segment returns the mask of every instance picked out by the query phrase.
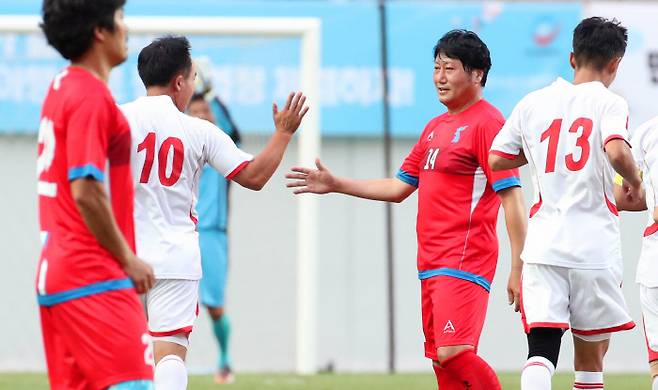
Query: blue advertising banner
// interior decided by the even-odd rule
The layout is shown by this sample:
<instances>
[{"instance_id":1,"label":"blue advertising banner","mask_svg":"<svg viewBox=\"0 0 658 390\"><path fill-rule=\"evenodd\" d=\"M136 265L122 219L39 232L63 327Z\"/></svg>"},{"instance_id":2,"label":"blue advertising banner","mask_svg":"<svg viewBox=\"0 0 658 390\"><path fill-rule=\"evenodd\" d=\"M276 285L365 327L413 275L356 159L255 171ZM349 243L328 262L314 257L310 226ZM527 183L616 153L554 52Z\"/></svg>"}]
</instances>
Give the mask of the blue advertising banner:
<instances>
[{"instance_id":1,"label":"blue advertising banner","mask_svg":"<svg viewBox=\"0 0 658 390\"><path fill-rule=\"evenodd\" d=\"M466 28L477 32L491 49L493 65L485 90L485 96L506 115L523 95L548 83L558 76L569 78L571 73L568 62L572 29L582 17L579 3L536 3L391 1L387 4L390 92L388 97L392 110L392 131L395 136L416 136L430 118L446 111L437 98L432 79L433 64L432 49L441 35L453 28ZM382 131L382 89L380 73L380 44L377 3L373 1L226 1L196 0L183 5L177 0L134 0L128 2L125 12L130 16L282 16L319 17L322 23L322 68L320 73L321 127L324 136L379 136ZM229 106L236 121L245 132L271 131L271 101L282 101L290 90L298 88L299 40L291 38L190 36L194 57L203 56L210 63L214 89ZM49 47L40 33L32 34L0 34L0 133L36 133L41 102L51 79L66 63ZM136 69L137 53L155 37L132 35L129 40L130 58L112 72L110 86L118 102L127 102L145 93ZM0 14L38 14L42 2L35 0L0 2Z\"/></svg>"}]
</instances>

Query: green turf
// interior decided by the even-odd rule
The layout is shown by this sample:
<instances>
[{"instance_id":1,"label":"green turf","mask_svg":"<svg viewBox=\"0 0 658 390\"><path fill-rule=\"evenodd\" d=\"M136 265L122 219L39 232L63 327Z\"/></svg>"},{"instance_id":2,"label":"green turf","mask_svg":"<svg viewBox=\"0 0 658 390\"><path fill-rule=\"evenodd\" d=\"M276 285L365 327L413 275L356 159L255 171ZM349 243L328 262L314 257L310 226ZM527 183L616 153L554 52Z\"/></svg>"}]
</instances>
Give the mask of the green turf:
<instances>
[{"instance_id":1,"label":"green turf","mask_svg":"<svg viewBox=\"0 0 658 390\"><path fill-rule=\"evenodd\" d=\"M192 390L215 389L240 390L254 389L283 390L293 389L328 390L338 389L343 390L417 390L436 389L434 377L428 372L427 374L404 374L392 375L370 374L324 374L305 377L305 376L274 374L248 374L238 375L236 383L231 385L221 386L214 385L211 376L191 376L188 389ZM0 389L18 389L31 390L48 389L46 375L37 374L11 373L0 373ZM650 385L648 375L626 375L610 374L605 377L606 388L613 390L627 390L648 389ZM502 374L500 378L503 390L514 390L519 389L519 374ZM559 374L554 377L553 389L571 389L573 374Z\"/></svg>"}]
</instances>

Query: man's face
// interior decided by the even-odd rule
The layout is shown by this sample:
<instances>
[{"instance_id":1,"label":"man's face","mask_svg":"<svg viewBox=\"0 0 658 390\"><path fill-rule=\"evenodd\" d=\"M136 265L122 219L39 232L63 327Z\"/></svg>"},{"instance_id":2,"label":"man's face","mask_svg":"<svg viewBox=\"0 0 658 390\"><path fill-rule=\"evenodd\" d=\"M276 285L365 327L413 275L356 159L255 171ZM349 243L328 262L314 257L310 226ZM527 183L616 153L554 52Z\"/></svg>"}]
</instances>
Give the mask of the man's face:
<instances>
[{"instance_id":1,"label":"man's face","mask_svg":"<svg viewBox=\"0 0 658 390\"><path fill-rule=\"evenodd\" d=\"M113 32L107 32L109 37L108 44L108 48L113 65L116 66L122 63L127 59L128 55L127 36L128 38L128 28L124 20L124 13L123 8L120 8L115 11L114 18L114 23L115 27Z\"/></svg>"},{"instance_id":2,"label":"man's face","mask_svg":"<svg viewBox=\"0 0 658 390\"><path fill-rule=\"evenodd\" d=\"M188 115L209 121L213 123L215 122L213 114L211 110L208 102L202 99L198 99L200 100L195 100L190 103L188 107Z\"/></svg>"},{"instance_id":3,"label":"man's face","mask_svg":"<svg viewBox=\"0 0 658 390\"><path fill-rule=\"evenodd\" d=\"M433 78L440 102L450 109L453 109L463 104L467 103L471 96L477 93L479 86L479 81L476 82L476 71L468 72L464 69L462 62L460 60L447 57L443 54L439 53L435 60Z\"/></svg>"}]
</instances>

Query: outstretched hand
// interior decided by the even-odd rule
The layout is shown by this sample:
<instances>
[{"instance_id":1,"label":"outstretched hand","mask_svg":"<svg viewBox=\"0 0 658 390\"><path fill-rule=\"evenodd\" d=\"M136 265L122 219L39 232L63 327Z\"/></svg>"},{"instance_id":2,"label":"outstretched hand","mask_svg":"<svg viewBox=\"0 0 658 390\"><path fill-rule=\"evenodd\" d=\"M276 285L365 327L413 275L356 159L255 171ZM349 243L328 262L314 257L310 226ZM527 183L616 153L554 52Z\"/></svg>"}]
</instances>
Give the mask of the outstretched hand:
<instances>
[{"instance_id":1,"label":"outstretched hand","mask_svg":"<svg viewBox=\"0 0 658 390\"><path fill-rule=\"evenodd\" d=\"M336 187L336 179L332 174L321 162L319 158L315 160L315 162L317 169L313 169L302 167L295 167L291 168L291 172L287 173L285 177L291 180L285 185L289 188L296 188L293 192L295 194L311 193L320 194L325 194L334 191Z\"/></svg>"},{"instance_id":2,"label":"outstretched hand","mask_svg":"<svg viewBox=\"0 0 658 390\"><path fill-rule=\"evenodd\" d=\"M276 103L274 102L272 107L274 123L277 130L290 135L294 134L300 125L303 118L310 107L304 105L306 98L301 92L292 93L291 92L282 110L280 112Z\"/></svg>"}]
</instances>

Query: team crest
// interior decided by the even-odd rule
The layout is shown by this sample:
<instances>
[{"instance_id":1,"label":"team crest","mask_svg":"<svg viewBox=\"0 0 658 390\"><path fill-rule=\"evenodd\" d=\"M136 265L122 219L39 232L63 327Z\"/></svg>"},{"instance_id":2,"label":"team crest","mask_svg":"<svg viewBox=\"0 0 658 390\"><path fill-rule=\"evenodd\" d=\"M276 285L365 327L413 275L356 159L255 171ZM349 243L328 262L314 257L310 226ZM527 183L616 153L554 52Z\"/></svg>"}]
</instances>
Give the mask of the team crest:
<instances>
[{"instance_id":1,"label":"team crest","mask_svg":"<svg viewBox=\"0 0 658 390\"><path fill-rule=\"evenodd\" d=\"M465 125L460 127L455 130L454 138L452 139L451 143L457 143L460 139L461 132L467 129L469 125Z\"/></svg>"},{"instance_id":2,"label":"team crest","mask_svg":"<svg viewBox=\"0 0 658 390\"><path fill-rule=\"evenodd\" d=\"M432 140L434 135L434 131L433 131L428 135L427 140L428 142Z\"/></svg>"},{"instance_id":3,"label":"team crest","mask_svg":"<svg viewBox=\"0 0 658 390\"><path fill-rule=\"evenodd\" d=\"M449 319L444 327L443 333L455 333L455 329L451 321Z\"/></svg>"}]
</instances>

